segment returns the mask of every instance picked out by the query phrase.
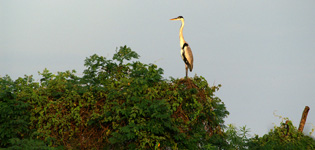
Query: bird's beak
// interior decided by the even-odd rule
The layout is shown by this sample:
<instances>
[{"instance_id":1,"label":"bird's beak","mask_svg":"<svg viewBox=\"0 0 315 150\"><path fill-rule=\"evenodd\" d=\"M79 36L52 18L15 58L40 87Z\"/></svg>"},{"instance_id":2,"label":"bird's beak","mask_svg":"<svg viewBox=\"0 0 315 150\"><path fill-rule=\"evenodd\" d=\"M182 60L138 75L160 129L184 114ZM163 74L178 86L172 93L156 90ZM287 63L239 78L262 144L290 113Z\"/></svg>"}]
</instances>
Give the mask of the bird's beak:
<instances>
[{"instance_id":1,"label":"bird's beak","mask_svg":"<svg viewBox=\"0 0 315 150\"><path fill-rule=\"evenodd\" d=\"M172 20L177 20L177 18L171 18L173 19L169 19Z\"/></svg>"}]
</instances>

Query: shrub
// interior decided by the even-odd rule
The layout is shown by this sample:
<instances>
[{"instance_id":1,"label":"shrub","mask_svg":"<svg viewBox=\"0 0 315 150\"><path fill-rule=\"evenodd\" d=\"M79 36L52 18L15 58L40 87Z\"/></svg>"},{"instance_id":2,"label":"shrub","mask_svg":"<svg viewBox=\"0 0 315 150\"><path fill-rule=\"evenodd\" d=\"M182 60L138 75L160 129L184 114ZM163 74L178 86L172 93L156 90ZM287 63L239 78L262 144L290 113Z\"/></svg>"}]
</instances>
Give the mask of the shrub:
<instances>
[{"instance_id":1,"label":"shrub","mask_svg":"<svg viewBox=\"0 0 315 150\"><path fill-rule=\"evenodd\" d=\"M291 150L311 150L315 149L315 140L312 138L303 134L303 133L299 132L295 126L294 127L292 123L290 120L286 120L286 123L282 122L279 127L275 126L273 130L261 137L256 136L250 140L249 147L249 149L258 150L270 150L268 149L277 150L284 150L282 149Z\"/></svg>"},{"instance_id":2,"label":"shrub","mask_svg":"<svg viewBox=\"0 0 315 150\"><path fill-rule=\"evenodd\" d=\"M10 138L21 138L28 137L31 132L29 128L30 116L30 104L28 103L32 95L34 89L38 88L38 83L32 83L33 80L31 76L30 77L26 76L23 78L18 78L15 82L8 76L0 78L0 136L0 147L8 147Z\"/></svg>"},{"instance_id":3,"label":"shrub","mask_svg":"<svg viewBox=\"0 0 315 150\"><path fill-rule=\"evenodd\" d=\"M1 131L3 147L38 145L43 147L47 145L51 147L63 146L68 149L178 149L211 149L218 145L214 142L213 135L223 139L224 118L229 114L220 98L214 96L214 92L219 89L219 85L210 87L204 78L196 76L194 78L174 79L167 80L162 78L163 70L152 64L144 64L138 61L133 61L140 56L125 45L119 49L111 60L94 54L85 60L86 69L81 77L76 76L75 70L53 74L46 69L39 74L43 77L38 84L31 77L20 78L14 82L8 77L1 78L1 101L2 121L1 126L6 127L7 131ZM13 122L5 121L10 118ZM13 142L9 144L10 138ZM36 136L29 136L36 133Z\"/></svg>"}]
</instances>

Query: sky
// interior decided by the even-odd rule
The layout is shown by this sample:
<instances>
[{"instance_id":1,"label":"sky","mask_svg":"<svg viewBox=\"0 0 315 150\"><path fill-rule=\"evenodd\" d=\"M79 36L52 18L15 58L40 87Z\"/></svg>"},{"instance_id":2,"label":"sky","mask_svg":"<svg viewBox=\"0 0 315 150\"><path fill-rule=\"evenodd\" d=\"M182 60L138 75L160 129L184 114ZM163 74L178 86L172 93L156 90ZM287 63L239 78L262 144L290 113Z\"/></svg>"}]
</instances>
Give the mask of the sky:
<instances>
[{"instance_id":1,"label":"sky","mask_svg":"<svg viewBox=\"0 0 315 150\"><path fill-rule=\"evenodd\" d=\"M225 120L225 124L232 124L238 127L245 126L250 129L250 135L257 134L261 136L269 132L275 125L279 126L281 119L287 117L298 127L304 107L309 105L310 109L304 131L307 135L315 126L315 1L311 0L296 1L292 0L240 0L182 1L178 0L166 1L126 0L110 1L56 0L52 1L32 0L25 1L11 0L0 0L0 76L8 75L13 79L27 75L33 75L37 82L40 78L38 71L42 72L46 68L53 73L69 70L76 70L78 75L82 75L84 61L86 57L96 54L110 58L120 46L126 45L139 54L141 62L155 64L164 69L164 78L169 79L169 77L180 78L185 77L185 67L180 55L179 35L180 21L170 21L169 19L179 16L183 16L185 20L184 37L191 47L194 57L194 66L193 71L188 73L190 77L197 75L205 78L211 86L221 84L222 86L216 94L225 104L230 114Z\"/></svg>"}]
</instances>

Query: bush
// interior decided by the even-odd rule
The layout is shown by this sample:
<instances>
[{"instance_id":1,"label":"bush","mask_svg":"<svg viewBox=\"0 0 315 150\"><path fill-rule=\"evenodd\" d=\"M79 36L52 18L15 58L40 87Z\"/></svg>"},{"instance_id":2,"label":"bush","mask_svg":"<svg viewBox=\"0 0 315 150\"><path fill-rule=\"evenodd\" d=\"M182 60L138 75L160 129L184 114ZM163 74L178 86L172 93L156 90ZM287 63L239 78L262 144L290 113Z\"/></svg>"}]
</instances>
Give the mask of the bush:
<instances>
[{"instance_id":1,"label":"bush","mask_svg":"<svg viewBox=\"0 0 315 150\"><path fill-rule=\"evenodd\" d=\"M18 78L15 82L8 76L0 78L0 116L1 114L0 121L0 146L5 147L9 145L9 139L14 138L21 138L28 137L31 132L29 128L30 116L30 104L28 103L34 89L38 87L38 84L32 82L32 78L27 76L24 78Z\"/></svg>"},{"instance_id":2,"label":"bush","mask_svg":"<svg viewBox=\"0 0 315 150\"><path fill-rule=\"evenodd\" d=\"M43 146L47 145L51 147L63 146L68 149L197 149L212 149L224 142L223 137L224 119L228 114L224 104L219 98L214 96L214 92L219 89L220 85L210 87L205 79L197 76L186 79L162 79L163 70L152 64L143 64L138 61L130 61L139 58L138 54L125 46L120 48L111 60L101 56L93 55L85 60L86 69L82 77L75 76L75 71L58 72L55 76L46 69L41 73L42 77L39 83L33 82L32 77L19 78L15 83L7 77L1 78L1 88L5 90L1 94L1 115L8 118L1 118L1 126L7 127L7 131L1 131L1 138L2 148L21 144L16 143L37 144ZM9 118L13 120L19 120L18 124L4 121ZM9 141L16 138L21 139L10 145ZM20 111L15 112L9 111L12 107ZM32 133L37 135L31 138ZM8 135L3 133L11 131ZM44 141L42 144L38 140Z\"/></svg>"},{"instance_id":3,"label":"bush","mask_svg":"<svg viewBox=\"0 0 315 150\"><path fill-rule=\"evenodd\" d=\"M257 136L250 138L246 126L239 130L231 124L224 133L224 118L229 114L224 104L214 93L219 89L220 85L210 87L205 78L196 76L192 78L174 79L162 79L163 70L152 64L144 64L138 61L133 61L140 56L125 45L119 49L111 60L95 54L85 59L85 69L82 77L77 76L75 71L60 72L53 74L46 69L39 74L43 77L38 84L31 76L25 76L14 81L8 76L0 77L0 148L19 149L177 149L244 150L248 149L253 150L271 150L294 149L308 150L315 149L315 140L297 131L289 119L262 137Z\"/></svg>"},{"instance_id":4,"label":"bush","mask_svg":"<svg viewBox=\"0 0 315 150\"><path fill-rule=\"evenodd\" d=\"M228 150L313 150L315 147L315 140L312 138L298 131L296 127L295 128L290 120L286 119L286 122L281 122L280 126L275 126L269 133L264 135L265 136L260 137L256 135L252 137L248 134L249 130L246 126L242 127L243 128L238 129L232 125L230 125L225 133L225 141L227 142L222 145L221 149Z\"/></svg>"},{"instance_id":5,"label":"bush","mask_svg":"<svg viewBox=\"0 0 315 150\"><path fill-rule=\"evenodd\" d=\"M249 149L258 150L284 150L282 149L289 150L311 150L315 149L315 140L312 138L303 134L303 133L299 132L295 126L294 127L292 123L290 120L286 120L286 123L282 122L279 127L275 126L273 130L272 130L267 134L266 134L262 137L254 136L256 137L252 138L249 144Z\"/></svg>"}]
</instances>

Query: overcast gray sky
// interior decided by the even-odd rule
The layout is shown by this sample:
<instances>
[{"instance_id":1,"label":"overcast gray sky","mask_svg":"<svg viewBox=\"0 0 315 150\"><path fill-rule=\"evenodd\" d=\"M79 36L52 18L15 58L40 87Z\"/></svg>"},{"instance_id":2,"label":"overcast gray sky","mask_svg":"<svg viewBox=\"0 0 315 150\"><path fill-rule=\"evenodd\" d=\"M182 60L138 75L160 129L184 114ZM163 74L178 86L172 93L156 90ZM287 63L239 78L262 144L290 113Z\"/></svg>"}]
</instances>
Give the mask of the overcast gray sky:
<instances>
[{"instance_id":1,"label":"overcast gray sky","mask_svg":"<svg viewBox=\"0 0 315 150\"><path fill-rule=\"evenodd\" d=\"M79 76L84 69L84 59L92 54L96 54L111 58L117 47L125 45L129 46L141 56L140 61L147 63L154 63L164 69L164 78L174 77L180 78L185 76L185 68L180 56L179 38L178 37L180 22L168 20L180 15L185 17L184 38L191 46L194 56L194 70L189 76L197 75L205 77L210 85L222 84L220 91L216 93L226 105L227 109L230 113L229 117L225 119L227 124L231 123L237 126L246 126L251 129L251 134L265 135L274 125L278 126L281 120L272 114L276 111L277 115L290 118L297 127L303 110L306 105L311 107L305 131L308 135L312 127L315 127L315 0L309 0L296 1L290 0L244 0L240 1L232 0L200 1L156 1L134 0L103 1L57 0L52 1L34 0L23 1L11 0L0 0L0 76L9 75L14 79L26 75L34 75L35 79L39 80L38 72L46 68L52 72L76 69Z\"/></svg>"}]
</instances>

